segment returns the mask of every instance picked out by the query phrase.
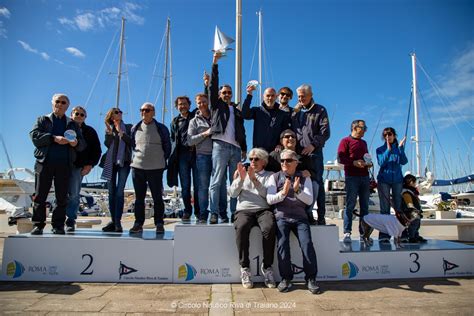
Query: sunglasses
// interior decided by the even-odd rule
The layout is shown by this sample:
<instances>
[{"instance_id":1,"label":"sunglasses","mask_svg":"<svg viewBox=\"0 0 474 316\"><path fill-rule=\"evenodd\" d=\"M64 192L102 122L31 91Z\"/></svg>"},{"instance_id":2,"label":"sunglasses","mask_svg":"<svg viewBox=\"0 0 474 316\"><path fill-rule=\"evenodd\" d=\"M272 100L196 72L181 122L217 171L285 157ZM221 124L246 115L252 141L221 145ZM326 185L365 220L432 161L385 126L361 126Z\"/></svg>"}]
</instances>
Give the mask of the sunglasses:
<instances>
[{"instance_id":1,"label":"sunglasses","mask_svg":"<svg viewBox=\"0 0 474 316\"><path fill-rule=\"evenodd\" d=\"M115 112L114 110L114 114L120 114L124 113L120 110L116 110Z\"/></svg>"},{"instance_id":2,"label":"sunglasses","mask_svg":"<svg viewBox=\"0 0 474 316\"><path fill-rule=\"evenodd\" d=\"M283 164L284 163L288 163L288 164L293 162L296 160L289 158L291 159L281 159L281 163Z\"/></svg>"},{"instance_id":3,"label":"sunglasses","mask_svg":"<svg viewBox=\"0 0 474 316\"><path fill-rule=\"evenodd\" d=\"M393 133L391 132L386 132L388 133L384 133L384 137L391 136L393 136Z\"/></svg>"},{"instance_id":4,"label":"sunglasses","mask_svg":"<svg viewBox=\"0 0 474 316\"><path fill-rule=\"evenodd\" d=\"M358 128L362 129L364 132L367 131L368 127L366 126L355 126Z\"/></svg>"},{"instance_id":5,"label":"sunglasses","mask_svg":"<svg viewBox=\"0 0 474 316\"><path fill-rule=\"evenodd\" d=\"M76 112L75 111L74 116L78 116L85 117L85 114L83 113Z\"/></svg>"},{"instance_id":6,"label":"sunglasses","mask_svg":"<svg viewBox=\"0 0 474 316\"><path fill-rule=\"evenodd\" d=\"M232 92L228 91L224 91L222 92L221 93L221 94L226 95L232 95Z\"/></svg>"},{"instance_id":7,"label":"sunglasses","mask_svg":"<svg viewBox=\"0 0 474 316\"><path fill-rule=\"evenodd\" d=\"M150 113L152 110L153 109L147 108L143 108L145 109L140 109L140 112Z\"/></svg>"},{"instance_id":8,"label":"sunglasses","mask_svg":"<svg viewBox=\"0 0 474 316\"><path fill-rule=\"evenodd\" d=\"M291 94L283 92L280 92L280 95L283 96L291 97Z\"/></svg>"},{"instance_id":9,"label":"sunglasses","mask_svg":"<svg viewBox=\"0 0 474 316\"><path fill-rule=\"evenodd\" d=\"M286 135L282 137L286 139L292 138L295 139L295 136L291 135Z\"/></svg>"},{"instance_id":10,"label":"sunglasses","mask_svg":"<svg viewBox=\"0 0 474 316\"><path fill-rule=\"evenodd\" d=\"M55 103L55 104L59 104L66 105L67 103L67 101L60 100L56 100Z\"/></svg>"},{"instance_id":11,"label":"sunglasses","mask_svg":"<svg viewBox=\"0 0 474 316\"><path fill-rule=\"evenodd\" d=\"M258 161L261 160L257 157L249 157L249 160L252 161Z\"/></svg>"}]
</instances>

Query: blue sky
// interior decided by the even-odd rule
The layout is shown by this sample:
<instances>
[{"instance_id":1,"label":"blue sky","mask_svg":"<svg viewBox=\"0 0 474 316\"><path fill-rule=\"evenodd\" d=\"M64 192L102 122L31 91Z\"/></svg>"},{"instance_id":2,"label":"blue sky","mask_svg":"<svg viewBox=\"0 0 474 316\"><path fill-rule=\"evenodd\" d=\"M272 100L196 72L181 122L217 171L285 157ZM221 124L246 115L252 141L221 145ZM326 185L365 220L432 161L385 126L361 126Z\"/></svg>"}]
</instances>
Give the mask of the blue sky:
<instances>
[{"instance_id":1,"label":"blue sky","mask_svg":"<svg viewBox=\"0 0 474 316\"><path fill-rule=\"evenodd\" d=\"M383 127L392 126L403 136L406 124L411 83L411 61L409 55L414 50L420 62L445 99L441 102L422 69L418 68L419 88L422 94L420 115L421 125L422 155L428 154L430 138L435 140L437 170L439 177L468 173L473 171L474 79L474 6L473 1L417 1L352 1L346 0L324 1L242 0L243 38L243 82L257 78L257 54L255 50L258 22L256 11L263 9L263 17L266 64L263 86L290 86L294 90L304 82L313 85L315 101L326 106L330 116L331 136L324 150L325 160L334 160L338 142L349 133L350 122L357 118L365 119L369 128L366 138L373 152L381 145L380 134ZM121 15L126 17L126 63L122 86L121 108L125 110L125 122L135 123L139 116L138 110L142 102L159 100L156 106L161 106L163 97L159 95L163 64L163 53L159 54L167 17L171 18L173 94L193 96L202 90L202 74L204 70L210 71L214 30L217 24L225 34L235 38L235 2L211 0L113 1L51 1L1 0L0 5L0 133L4 136L12 162L17 167L34 167L33 147L28 134L37 116L51 112L51 96L58 91L69 95L72 105L87 105L88 121L104 139L103 115L115 102L118 35ZM221 82L234 83L234 51L220 62ZM253 122L246 122L249 147L251 143ZM3 150L0 154L0 171L8 167ZM110 52L100 75L98 74L110 45ZM408 143L408 150L411 163L413 144ZM88 180L95 181L98 173L94 171ZM152 74L158 54L157 74ZM409 136L413 133L410 123Z\"/></svg>"}]
</instances>

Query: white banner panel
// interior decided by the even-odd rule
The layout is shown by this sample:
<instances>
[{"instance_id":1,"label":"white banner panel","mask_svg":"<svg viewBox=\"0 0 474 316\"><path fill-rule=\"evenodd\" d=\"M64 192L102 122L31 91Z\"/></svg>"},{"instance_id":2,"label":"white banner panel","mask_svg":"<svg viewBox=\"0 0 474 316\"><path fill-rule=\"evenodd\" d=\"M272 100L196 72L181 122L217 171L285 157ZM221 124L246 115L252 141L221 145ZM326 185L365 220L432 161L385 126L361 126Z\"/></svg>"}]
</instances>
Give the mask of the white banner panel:
<instances>
[{"instance_id":1,"label":"white banner panel","mask_svg":"<svg viewBox=\"0 0 474 316\"><path fill-rule=\"evenodd\" d=\"M235 237L235 228L231 225L176 225L175 230L174 271L174 283L240 283L240 268ZM317 254L318 268L318 280L334 280L338 278L340 268L338 259L339 253L338 230L336 226L311 226L313 243ZM258 227L254 227L251 231L249 257L254 282L264 282L260 270L260 265L263 259L262 242L262 235ZM294 280L304 280L304 274L302 270L302 254L296 237L291 233L290 245L294 274ZM274 262L273 266L276 279L280 280L278 269L277 255L275 246Z\"/></svg>"},{"instance_id":2,"label":"white banner panel","mask_svg":"<svg viewBox=\"0 0 474 316\"><path fill-rule=\"evenodd\" d=\"M118 237L88 238L76 238L72 236L55 236L53 237L10 237L5 239L2 274L1 279L12 281L51 281L96 282L126 282L149 283L171 283L173 276L173 240L146 240L139 238Z\"/></svg>"}]
</instances>

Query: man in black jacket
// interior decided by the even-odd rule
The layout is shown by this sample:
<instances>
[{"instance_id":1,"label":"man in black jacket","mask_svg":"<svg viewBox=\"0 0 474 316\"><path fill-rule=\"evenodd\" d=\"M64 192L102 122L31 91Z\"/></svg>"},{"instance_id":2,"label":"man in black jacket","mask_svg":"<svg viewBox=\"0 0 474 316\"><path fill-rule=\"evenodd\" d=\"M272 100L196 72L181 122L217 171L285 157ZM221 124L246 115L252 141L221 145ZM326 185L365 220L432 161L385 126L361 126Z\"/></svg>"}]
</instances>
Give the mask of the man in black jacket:
<instances>
[{"instance_id":1,"label":"man in black jacket","mask_svg":"<svg viewBox=\"0 0 474 316\"><path fill-rule=\"evenodd\" d=\"M30 134L30 136L35 147L34 155L36 159L35 168L35 194L32 220L34 223L34 228L31 233L33 235L42 235L46 219L46 202L51 185L54 182L56 201L56 205L53 210L52 221L52 234L65 234L64 225L66 217L66 213L68 186L70 175L70 171L76 158L76 151L81 151L85 148L86 144L82 136L82 132L77 124L65 115L70 102L67 96L63 94L55 94L52 98L52 104L53 112L48 115L39 116ZM76 137L72 136L75 132Z\"/></svg>"},{"instance_id":2,"label":"man in black jacket","mask_svg":"<svg viewBox=\"0 0 474 316\"><path fill-rule=\"evenodd\" d=\"M244 121L241 110L232 101L232 88L228 85L224 85L219 89L218 59L222 56L220 52L215 52L213 58L212 73L210 85L211 117L211 130L213 142L212 159L213 168L211 178L210 191L211 213L210 224L217 224L219 215L224 223L228 223L227 208L226 172L228 168L229 179L233 179L233 175L239 162L246 157L247 146L244 125ZM230 207L231 211L231 220L233 220L237 202L236 199L232 198ZM251 100L248 95L244 103L250 104Z\"/></svg>"},{"instance_id":3,"label":"man in black jacket","mask_svg":"<svg viewBox=\"0 0 474 316\"><path fill-rule=\"evenodd\" d=\"M277 97L275 89L270 87L270 88L265 89L263 101L261 105L262 106L250 108L249 103L243 103L242 112L244 119L249 120L254 120L253 137L253 148L262 148L271 153L279 143L280 133L291 127L290 114L279 109L279 104L275 102ZM247 87L248 97L252 98L252 91L256 88L253 86Z\"/></svg>"},{"instance_id":4,"label":"man in black jacket","mask_svg":"<svg viewBox=\"0 0 474 316\"><path fill-rule=\"evenodd\" d=\"M87 145L85 149L81 152L77 153L77 157L71 170L71 174L69 182L69 198L66 210L67 219L66 222L66 232L73 232L75 229L75 223L80 202L80 193L83 177L90 173L93 167L97 165L101 156L101 147L99 139L95 129L90 126L86 125L85 121L87 117L87 111L81 106L75 106L71 112L71 119L75 121L79 126L83 136Z\"/></svg>"}]
</instances>

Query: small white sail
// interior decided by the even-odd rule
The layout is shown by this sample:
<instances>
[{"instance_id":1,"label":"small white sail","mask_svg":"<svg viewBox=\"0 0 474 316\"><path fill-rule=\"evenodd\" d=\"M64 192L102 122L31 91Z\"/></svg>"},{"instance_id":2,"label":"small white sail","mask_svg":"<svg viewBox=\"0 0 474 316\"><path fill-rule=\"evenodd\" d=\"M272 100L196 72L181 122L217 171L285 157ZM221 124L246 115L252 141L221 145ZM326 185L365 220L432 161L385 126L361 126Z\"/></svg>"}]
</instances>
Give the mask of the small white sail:
<instances>
[{"instance_id":1,"label":"small white sail","mask_svg":"<svg viewBox=\"0 0 474 316\"><path fill-rule=\"evenodd\" d=\"M236 41L235 40L226 35L216 26L215 30L214 45L213 51L216 52L220 52L225 55L226 50L229 50L228 46L232 43Z\"/></svg>"}]
</instances>

